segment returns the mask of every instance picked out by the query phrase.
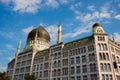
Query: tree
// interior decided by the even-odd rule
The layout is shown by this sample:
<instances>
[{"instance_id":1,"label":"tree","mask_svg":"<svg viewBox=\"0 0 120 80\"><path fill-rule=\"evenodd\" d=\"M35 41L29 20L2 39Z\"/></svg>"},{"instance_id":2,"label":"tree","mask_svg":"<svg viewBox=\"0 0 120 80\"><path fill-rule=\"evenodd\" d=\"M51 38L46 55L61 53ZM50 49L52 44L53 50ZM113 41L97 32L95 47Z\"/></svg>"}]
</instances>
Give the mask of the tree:
<instances>
[{"instance_id":1,"label":"tree","mask_svg":"<svg viewBox=\"0 0 120 80\"><path fill-rule=\"evenodd\" d=\"M34 75L34 74L29 75L31 74L26 74L24 78L26 80L36 80L36 77Z\"/></svg>"},{"instance_id":2,"label":"tree","mask_svg":"<svg viewBox=\"0 0 120 80\"><path fill-rule=\"evenodd\" d=\"M7 76L5 72L0 72L0 80L10 80L10 77L8 75Z\"/></svg>"}]
</instances>

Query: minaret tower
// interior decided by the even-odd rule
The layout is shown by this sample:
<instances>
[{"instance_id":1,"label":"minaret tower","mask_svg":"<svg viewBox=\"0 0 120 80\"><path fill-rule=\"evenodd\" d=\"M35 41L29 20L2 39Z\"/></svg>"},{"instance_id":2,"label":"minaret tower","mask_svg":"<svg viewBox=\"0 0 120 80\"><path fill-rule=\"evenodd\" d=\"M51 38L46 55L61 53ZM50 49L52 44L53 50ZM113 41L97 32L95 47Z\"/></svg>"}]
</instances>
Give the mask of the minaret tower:
<instances>
[{"instance_id":1,"label":"minaret tower","mask_svg":"<svg viewBox=\"0 0 120 80\"><path fill-rule=\"evenodd\" d=\"M18 46L17 47L17 51L15 57L16 55L15 59L14 70L13 71L12 80L14 80L15 73L16 67L18 56L19 52L20 53L21 41L20 39Z\"/></svg>"},{"instance_id":2,"label":"minaret tower","mask_svg":"<svg viewBox=\"0 0 120 80\"><path fill-rule=\"evenodd\" d=\"M18 46L17 47L17 53L16 54L20 53L21 41L20 39Z\"/></svg>"},{"instance_id":3,"label":"minaret tower","mask_svg":"<svg viewBox=\"0 0 120 80\"><path fill-rule=\"evenodd\" d=\"M61 41L62 43L62 26L59 22L58 27L58 36L57 43L58 45Z\"/></svg>"}]
</instances>

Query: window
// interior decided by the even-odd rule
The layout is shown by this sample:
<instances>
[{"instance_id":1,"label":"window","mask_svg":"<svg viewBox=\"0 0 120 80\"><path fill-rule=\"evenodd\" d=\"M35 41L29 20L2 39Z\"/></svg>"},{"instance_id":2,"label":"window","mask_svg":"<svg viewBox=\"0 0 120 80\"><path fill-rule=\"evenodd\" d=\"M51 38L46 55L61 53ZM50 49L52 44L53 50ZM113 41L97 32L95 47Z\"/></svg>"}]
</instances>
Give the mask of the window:
<instances>
[{"instance_id":1,"label":"window","mask_svg":"<svg viewBox=\"0 0 120 80\"><path fill-rule=\"evenodd\" d=\"M106 60L105 53L103 53L103 60Z\"/></svg>"},{"instance_id":2,"label":"window","mask_svg":"<svg viewBox=\"0 0 120 80\"><path fill-rule=\"evenodd\" d=\"M42 72L39 73L39 78L43 77L42 76Z\"/></svg>"},{"instance_id":3,"label":"window","mask_svg":"<svg viewBox=\"0 0 120 80\"><path fill-rule=\"evenodd\" d=\"M74 67L71 67L71 74L74 74L75 72Z\"/></svg>"},{"instance_id":4,"label":"window","mask_svg":"<svg viewBox=\"0 0 120 80\"><path fill-rule=\"evenodd\" d=\"M102 54L100 52L99 55L100 60L102 60Z\"/></svg>"},{"instance_id":5,"label":"window","mask_svg":"<svg viewBox=\"0 0 120 80\"><path fill-rule=\"evenodd\" d=\"M63 68L63 70L62 71L64 72L62 72L64 76L65 75L68 75L68 68Z\"/></svg>"},{"instance_id":6,"label":"window","mask_svg":"<svg viewBox=\"0 0 120 80\"><path fill-rule=\"evenodd\" d=\"M110 80L113 80L112 75L109 75Z\"/></svg>"},{"instance_id":7,"label":"window","mask_svg":"<svg viewBox=\"0 0 120 80\"><path fill-rule=\"evenodd\" d=\"M101 71L103 71L104 70L102 62L101 65L100 63Z\"/></svg>"},{"instance_id":8,"label":"window","mask_svg":"<svg viewBox=\"0 0 120 80\"><path fill-rule=\"evenodd\" d=\"M94 46L92 45L90 46L88 46L88 50L89 52L94 51Z\"/></svg>"},{"instance_id":9,"label":"window","mask_svg":"<svg viewBox=\"0 0 120 80\"><path fill-rule=\"evenodd\" d=\"M60 59L58 62L58 67L62 66L61 65Z\"/></svg>"},{"instance_id":10,"label":"window","mask_svg":"<svg viewBox=\"0 0 120 80\"><path fill-rule=\"evenodd\" d=\"M87 52L86 51L86 47L83 47L83 53Z\"/></svg>"},{"instance_id":11,"label":"window","mask_svg":"<svg viewBox=\"0 0 120 80\"><path fill-rule=\"evenodd\" d=\"M91 76L90 74L91 80L97 80L97 75L96 74L92 74Z\"/></svg>"},{"instance_id":12,"label":"window","mask_svg":"<svg viewBox=\"0 0 120 80\"><path fill-rule=\"evenodd\" d=\"M86 62L86 56L84 56L86 55L82 56L82 61L83 63Z\"/></svg>"},{"instance_id":13,"label":"window","mask_svg":"<svg viewBox=\"0 0 120 80\"><path fill-rule=\"evenodd\" d=\"M111 68L109 62L107 66L108 71L111 71Z\"/></svg>"},{"instance_id":14,"label":"window","mask_svg":"<svg viewBox=\"0 0 120 80\"><path fill-rule=\"evenodd\" d=\"M107 66L108 65L104 64L104 70L107 71Z\"/></svg>"},{"instance_id":15,"label":"window","mask_svg":"<svg viewBox=\"0 0 120 80\"><path fill-rule=\"evenodd\" d=\"M74 58L71 58L71 64L74 64Z\"/></svg>"},{"instance_id":16,"label":"window","mask_svg":"<svg viewBox=\"0 0 120 80\"><path fill-rule=\"evenodd\" d=\"M90 64L90 70L91 72L95 72L96 70L96 64L94 63L95 64Z\"/></svg>"},{"instance_id":17,"label":"window","mask_svg":"<svg viewBox=\"0 0 120 80\"><path fill-rule=\"evenodd\" d=\"M61 52L58 53L58 58L62 57L61 56Z\"/></svg>"},{"instance_id":18,"label":"window","mask_svg":"<svg viewBox=\"0 0 120 80\"><path fill-rule=\"evenodd\" d=\"M94 53L90 54L89 55L89 61L95 61L95 57Z\"/></svg>"},{"instance_id":19,"label":"window","mask_svg":"<svg viewBox=\"0 0 120 80\"><path fill-rule=\"evenodd\" d=\"M78 49L77 52L77 54L80 54L80 49Z\"/></svg>"},{"instance_id":20,"label":"window","mask_svg":"<svg viewBox=\"0 0 120 80\"><path fill-rule=\"evenodd\" d=\"M87 66L85 65L82 66L83 70L83 73L87 73Z\"/></svg>"},{"instance_id":21,"label":"window","mask_svg":"<svg viewBox=\"0 0 120 80\"><path fill-rule=\"evenodd\" d=\"M81 76L77 76L77 80L81 80Z\"/></svg>"},{"instance_id":22,"label":"window","mask_svg":"<svg viewBox=\"0 0 120 80\"><path fill-rule=\"evenodd\" d=\"M63 62L63 66L67 66L68 64L68 59L65 59L61 62Z\"/></svg>"},{"instance_id":23,"label":"window","mask_svg":"<svg viewBox=\"0 0 120 80\"><path fill-rule=\"evenodd\" d=\"M70 77L70 80L75 80L75 77Z\"/></svg>"},{"instance_id":24,"label":"window","mask_svg":"<svg viewBox=\"0 0 120 80\"><path fill-rule=\"evenodd\" d=\"M58 71L57 75L60 76L60 69L58 69Z\"/></svg>"},{"instance_id":25,"label":"window","mask_svg":"<svg viewBox=\"0 0 120 80\"><path fill-rule=\"evenodd\" d=\"M76 69L77 74L80 73L80 66L77 66Z\"/></svg>"},{"instance_id":26,"label":"window","mask_svg":"<svg viewBox=\"0 0 120 80\"><path fill-rule=\"evenodd\" d=\"M101 50L101 44L98 43L98 50Z\"/></svg>"},{"instance_id":27,"label":"window","mask_svg":"<svg viewBox=\"0 0 120 80\"><path fill-rule=\"evenodd\" d=\"M87 77L87 75L84 75L83 78L83 80L88 80Z\"/></svg>"},{"instance_id":28,"label":"window","mask_svg":"<svg viewBox=\"0 0 120 80\"><path fill-rule=\"evenodd\" d=\"M106 74L106 80L109 80L108 74Z\"/></svg>"},{"instance_id":29,"label":"window","mask_svg":"<svg viewBox=\"0 0 120 80\"><path fill-rule=\"evenodd\" d=\"M80 57L76 57L76 64L79 64L80 62Z\"/></svg>"},{"instance_id":30,"label":"window","mask_svg":"<svg viewBox=\"0 0 120 80\"><path fill-rule=\"evenodd\" d=\"M109 60L109 56L107 52L106 55L106 60Z\"/></svg>"},{"instance_id":31,"label":"window","mask_svg":"<svg viewBox=\"0 0 120 80\"><path fill-rule=\"evenodd\" d=\"M105 76L106 75L102 74L102 80L105 80Z\"/></svg>"}]
</instances>

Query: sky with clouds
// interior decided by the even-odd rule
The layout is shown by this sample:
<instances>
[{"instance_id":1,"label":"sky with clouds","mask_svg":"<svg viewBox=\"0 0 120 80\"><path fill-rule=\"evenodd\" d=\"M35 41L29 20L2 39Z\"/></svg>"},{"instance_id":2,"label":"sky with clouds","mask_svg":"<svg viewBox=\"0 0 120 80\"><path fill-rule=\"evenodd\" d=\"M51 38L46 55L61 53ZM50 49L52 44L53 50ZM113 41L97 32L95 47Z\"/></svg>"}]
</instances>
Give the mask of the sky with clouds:
<instances>
[{"instance_id":1,"label":"sky with clouds","mask_svg":"<svg viewBox=\"0 0 120 80\"><path fill-rule=\"evenodd\" d=\"M92 34L91 29L92 31L92 25L96 22L100 22L104 28L105 30L109 35L110 38L113 33L114 33L115 40L120 43L120 0L0 0L0 71L5 71L8 63L10 60L14 58L19 40L22 40L22 44L21 51L25 46L28 32L39 26L40 23L42 23L44 28L50 33L51 39L51 45L54 44L56 44L57 34L57 25L60 23L62 23L62 39L64 43L84 37Z\"/></svg>"}]
</instances>

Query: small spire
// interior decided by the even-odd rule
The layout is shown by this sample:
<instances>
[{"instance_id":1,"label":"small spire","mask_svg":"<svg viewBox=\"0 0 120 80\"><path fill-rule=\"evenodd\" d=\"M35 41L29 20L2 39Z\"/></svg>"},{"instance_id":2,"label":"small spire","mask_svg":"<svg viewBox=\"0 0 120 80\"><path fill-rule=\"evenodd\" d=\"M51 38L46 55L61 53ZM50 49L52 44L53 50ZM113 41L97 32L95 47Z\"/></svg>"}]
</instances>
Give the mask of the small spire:
<instances>
[{"instance_id":1,"label":"small spire","mask_svg":"<svg viewBox=\"0 0 120 80\"><path fill-rule=\"evenodd\" d=\"M20 39L17 49L17 53L20 53L20 49L22 41Z\"/></svg>"},{"instance_id":2,"label":"small spire","mask_svg":"<svg viewBox=\"0 0 120 80\"><path fill-rule=\"evenodd\" d=\"M61 41L62 43L62 26L60 22L58 25L58 36L57 43L58 45Z\"/></svg>"},{"instance_id":3,"label":"small spire","mask_svg":"<svg viewBox=\"0 0 120 80\"><path fill-rule=\"evenodd\" d=\"M113 41L115 41L114 37L114 33L112 33L112 37Z\"/></svg>"}]
</instances>

